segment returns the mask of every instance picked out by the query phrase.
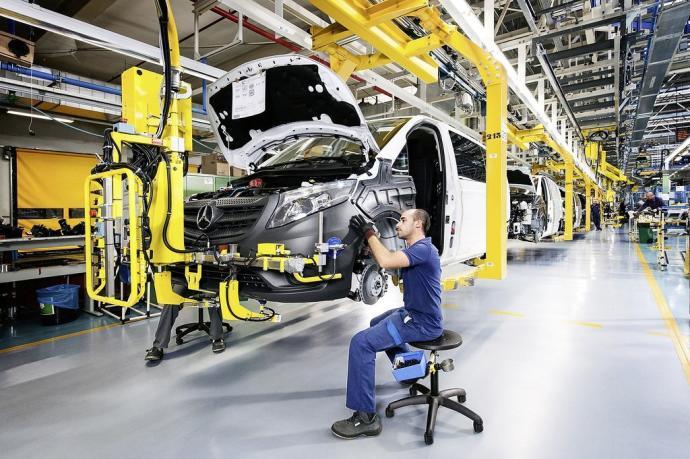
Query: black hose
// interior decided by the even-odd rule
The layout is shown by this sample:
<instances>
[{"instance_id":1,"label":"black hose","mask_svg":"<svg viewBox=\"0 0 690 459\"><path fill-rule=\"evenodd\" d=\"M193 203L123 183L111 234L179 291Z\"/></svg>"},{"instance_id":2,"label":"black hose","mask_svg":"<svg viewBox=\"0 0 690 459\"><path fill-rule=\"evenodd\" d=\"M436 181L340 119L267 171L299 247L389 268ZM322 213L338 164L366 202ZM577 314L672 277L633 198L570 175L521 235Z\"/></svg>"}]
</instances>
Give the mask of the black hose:
<instances>
[{"instance_id":1,"label":"black hose","mask_svg":"<svg viewBox=\"0 0 690 459\"><path fill-rule=\"evenodd\" d=\"M167 29L169 18L166 1L164 0L156 0L159 13L160 36L161 42L161 51L163 56L164 66L164 100L161 112L160 122L154 138L161 138L167 122L172 96L172 72L169 39Z\"/></svg>"},{"instance_id":2,"label":"black hose","mask_svg":"<svg viewBox=\"0 0 690 459\"><path fill-rule=\"evenodd\" d=\"M194 253L198 251L193 249L189 250L175 248L168 242L168 229L170 218L172 212L171 207L172 198L171 185L170 159L164 154L162 156L166 164L167 192L167 209L163 227L162 239L165 245L170 251L181 254Z\"/></svg>"}]
</instances>

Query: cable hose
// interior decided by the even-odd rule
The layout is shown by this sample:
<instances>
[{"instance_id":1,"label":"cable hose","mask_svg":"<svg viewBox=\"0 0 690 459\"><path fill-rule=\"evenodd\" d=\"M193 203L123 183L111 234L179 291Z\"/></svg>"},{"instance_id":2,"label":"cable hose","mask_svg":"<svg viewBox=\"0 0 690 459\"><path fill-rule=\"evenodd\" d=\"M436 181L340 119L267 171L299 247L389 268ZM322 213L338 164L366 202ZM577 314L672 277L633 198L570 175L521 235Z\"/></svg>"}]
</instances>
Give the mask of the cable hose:
<instances>
[{"instance_id":1,"label":"cable hose","mask_svg":"<svg viewBox=\"0 0 690 459\"><path fill-rule=\"evenodd\" d=\"M172 96L172 72L170 52L170 45L167 31L167 27L169 19L166 0L157 0L156 2L159 12L160 37L161 45L161 51L163 56L164 66L164 101L161 113L160 122L154 138L161 138L166 125Z\"/></svg>"}]
</instances>

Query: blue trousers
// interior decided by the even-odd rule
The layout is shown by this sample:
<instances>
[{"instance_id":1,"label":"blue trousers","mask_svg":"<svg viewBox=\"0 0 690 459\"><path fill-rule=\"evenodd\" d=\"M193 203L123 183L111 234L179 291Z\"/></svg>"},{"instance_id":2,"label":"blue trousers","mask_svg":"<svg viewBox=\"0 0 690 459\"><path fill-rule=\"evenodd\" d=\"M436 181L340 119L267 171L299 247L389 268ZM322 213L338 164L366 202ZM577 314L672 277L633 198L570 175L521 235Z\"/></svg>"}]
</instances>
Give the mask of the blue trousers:
<instances>
[{"instance_id":1,"label":"blue trousers","mask_svg":"<svg viewBox=\"0 0 690 459\"><path fill-rule=\"evenodd\" d=\"M376 413L375 398L375 361L377 352L385 351L392 363L396 354L408 351L407 342L435 340L442 332L438 331L432 334L422 329L412 320L404 320L409 315L403 307L385 312L370 321L370 328L359 332L351 339L349 353L346 405L351 410L372 413ZM394 326L398 336L388 328Z\"/></svg>"}]
</instances>

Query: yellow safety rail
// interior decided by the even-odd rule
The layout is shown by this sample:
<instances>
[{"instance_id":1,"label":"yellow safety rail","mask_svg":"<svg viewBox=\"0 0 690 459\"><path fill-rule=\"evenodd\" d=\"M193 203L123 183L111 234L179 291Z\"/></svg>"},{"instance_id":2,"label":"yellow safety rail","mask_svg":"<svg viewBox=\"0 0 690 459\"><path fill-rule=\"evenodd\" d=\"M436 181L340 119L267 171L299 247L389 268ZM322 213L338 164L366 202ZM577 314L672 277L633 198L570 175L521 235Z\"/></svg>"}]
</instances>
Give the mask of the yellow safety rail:
<instances>
[{"instance_id":1,"label":"yellow safety rail","mask_svg":"<svg viewBox=\"0 0 690 459\"><path fill-rule=\"evenodd\" d=\"M121 168L90 175L85 182L84 192L85 206L85 246L86 266L92 270L85 276L87 292L90 298L105 303L125 307L132 307L144 296L146 289L147 267L144 255L143 240L139 220L141 216L143 188L141 180L129 169ZM118 247L124 257L129 257L131 282L129 296L125 299L100 294L106 286L105 234L94 235L92 227L101 224L106 232L107 221L113 224L118 220L123 222L121 238L126 236L126 243ZM109 210L104 198L107 184L110 180L113 187L113 200ZM124 215L122 188L123 184L127 190L127 216ZM101 252L99 262L95 258L95 249ZM125 217L130 224L124 226Z\"/></svg>"}]
</instances>

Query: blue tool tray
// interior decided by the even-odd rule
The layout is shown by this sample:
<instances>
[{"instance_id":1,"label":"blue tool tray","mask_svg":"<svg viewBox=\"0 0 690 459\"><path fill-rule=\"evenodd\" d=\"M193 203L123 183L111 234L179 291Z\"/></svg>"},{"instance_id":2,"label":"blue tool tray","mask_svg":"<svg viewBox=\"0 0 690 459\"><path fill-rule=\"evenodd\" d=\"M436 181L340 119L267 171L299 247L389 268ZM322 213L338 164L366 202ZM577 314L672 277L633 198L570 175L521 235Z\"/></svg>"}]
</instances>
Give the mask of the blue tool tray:
<instances>
[{"instance_id":1,"label":"blue tool tray","mask_svg":"<svg viewBox=\"0 0 690 459\"><path fill-rule=\"evenodd\" d=\"M401 359L405 362L412 360L418 360L421 363L392 370L393 375L397 381L401 382L412 379L422 378L426 376L427 362L427 358L424 351L413 351L411 352L396 354L394 361Z\"/></svg>"}]
</instances>

